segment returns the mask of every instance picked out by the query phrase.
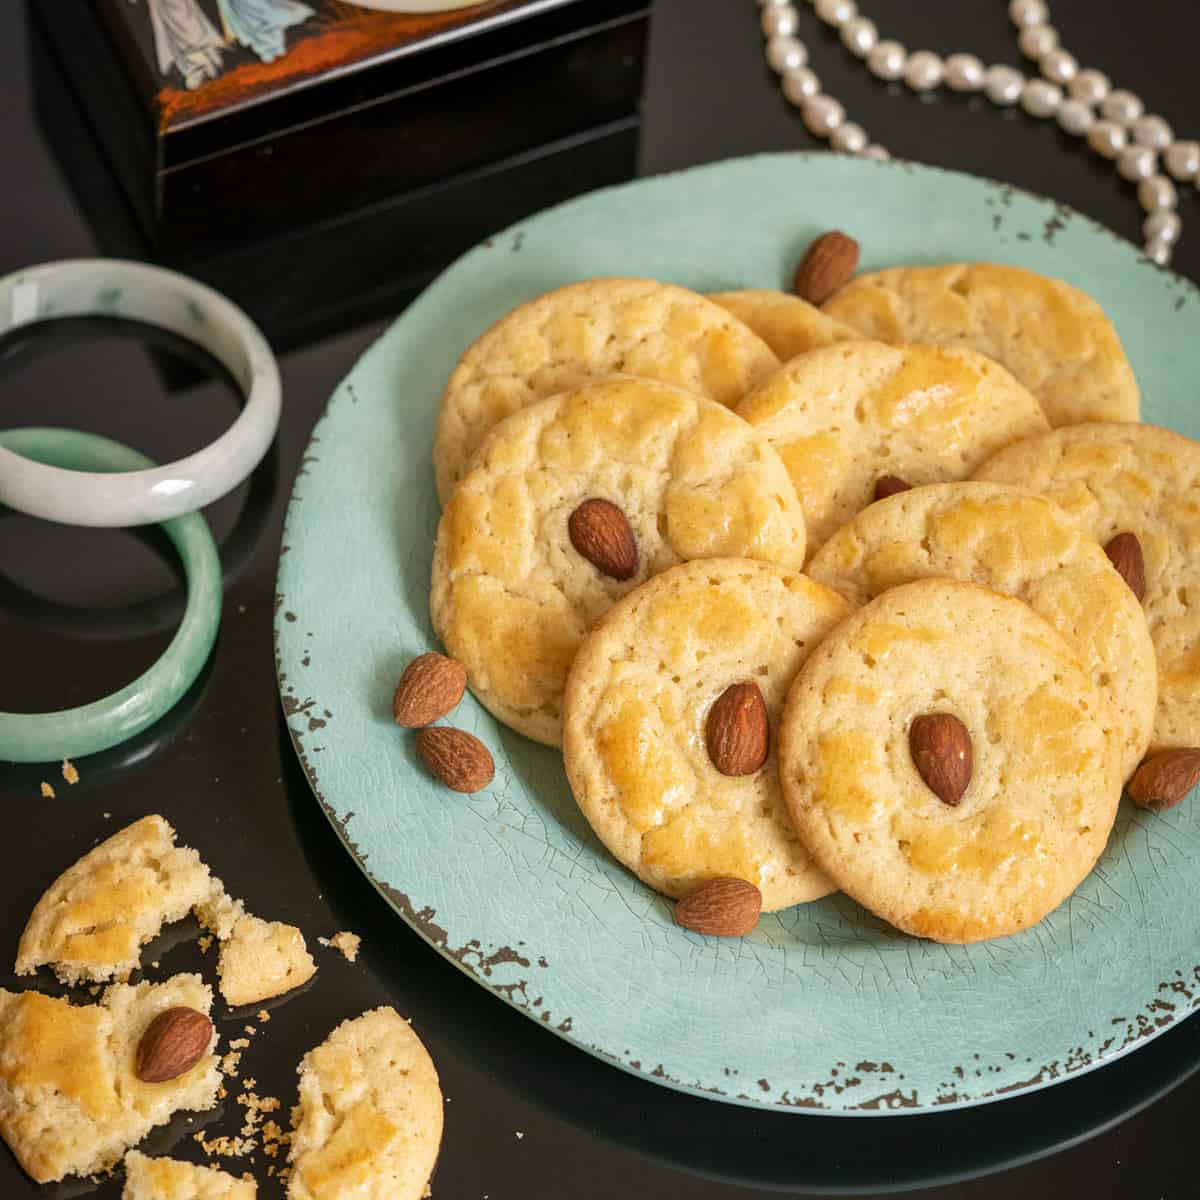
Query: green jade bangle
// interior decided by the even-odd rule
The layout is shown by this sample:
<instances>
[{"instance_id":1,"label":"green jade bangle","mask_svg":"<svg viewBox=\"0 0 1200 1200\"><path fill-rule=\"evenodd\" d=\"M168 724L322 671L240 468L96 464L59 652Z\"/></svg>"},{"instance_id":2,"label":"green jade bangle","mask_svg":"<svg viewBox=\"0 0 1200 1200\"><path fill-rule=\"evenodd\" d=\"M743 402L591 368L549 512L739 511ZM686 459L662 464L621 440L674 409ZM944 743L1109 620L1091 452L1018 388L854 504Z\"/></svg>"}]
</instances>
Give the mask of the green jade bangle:
<instances>
[{"instance_id":1,"label":"green jade bangle","mask_svg":"<svg viewBox=\"0 0 1200 1200\"><path fill-rule=\"evenodd\" d=\"M116 746L144 730L169 711L189 689L209 657L219 627L222 601L222 577L217 547L205 519L195 512L160 523L181 556L187 579L188 599L181 625L164 654L135 681L104 699L59 712L32 714L0 712L0 762L51 762L65 758L82 757ZM154 462L132 448L96 435L63 429L29 428L0 433L0 446L36 462L64 469L107 473L143 470L154 467Z\"/></svg>"}]
</instances>

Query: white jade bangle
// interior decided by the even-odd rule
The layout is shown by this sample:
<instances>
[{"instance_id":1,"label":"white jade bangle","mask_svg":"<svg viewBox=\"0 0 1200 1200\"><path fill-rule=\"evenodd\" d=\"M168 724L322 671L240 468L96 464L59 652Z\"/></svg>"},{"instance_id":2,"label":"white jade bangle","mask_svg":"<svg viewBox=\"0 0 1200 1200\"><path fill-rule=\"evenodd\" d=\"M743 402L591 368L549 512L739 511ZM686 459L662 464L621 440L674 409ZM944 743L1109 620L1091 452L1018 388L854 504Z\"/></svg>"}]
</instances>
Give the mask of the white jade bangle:
<instances>
[{"instance_id":1,"label":"white jade bangle","mask_svg":"<svg viewBox=\"0 0 1200 1200\"><path fill-rule=\"evenodd\" d=\"M243 410L225 434L198 452L161 467L113 474L67 470L36 463L0 447L0 503L29 515L66 524L96 527L125 527L159 522L199 509L235 488L257 466L273 440L280 419L281 389L277 363L263 335L244 312L216 291L177 273L141 263L107 259L79 259L49 263L22 270L0 279L0 337L33 323L65 317L101 316L134 320L165 329L209 351L228 368L247 400Z\"/></svg>"}]
</instances>

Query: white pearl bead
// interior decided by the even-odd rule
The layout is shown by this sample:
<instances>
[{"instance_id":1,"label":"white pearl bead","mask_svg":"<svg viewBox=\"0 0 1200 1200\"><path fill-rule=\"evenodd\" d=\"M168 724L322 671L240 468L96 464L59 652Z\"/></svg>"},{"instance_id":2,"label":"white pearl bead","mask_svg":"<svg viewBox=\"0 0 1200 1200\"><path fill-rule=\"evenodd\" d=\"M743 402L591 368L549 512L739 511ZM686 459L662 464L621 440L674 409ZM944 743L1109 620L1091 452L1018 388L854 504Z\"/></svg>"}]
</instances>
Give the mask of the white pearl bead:
<instances>
[{"instance_id":1,"label":"white pearl bead","mask_svg":"<svg viewBox=\"0 0 1200 1200\"><path fill-rule=\"evenodd\" d=\"M960 92L979 91L984 85L984 68L982 62L974 55L963 53L957 53L948 57L945 62L945 81L952 90Z\"/></svg>"},{"instance_id":2,"label":"white pearl bead","mask_svg":"<svg viewBox=\"0 0 1200 1200\"><path fill-rule=\"evenodd\" d=\"M845 23L841 28L841 39L846 48L859 58L864 58L878 42L878 32L874 23L867 18L859 16Z\"/></svg>"},{"instance_id":3,"label":"white pearl bead","mask_svg":"<svg viewBox=\"0 0 1200 1200\"><path fill-rule=\"evenodd\" d=\"M817 95L820 90L820 80L810 68L802 67L796 70L786 72L782 78L782 90L789 102L797 106L801 106L809 99Z\"/></svg>"},{"instance_id":4,"label":"white pearl bead","mask_svg":"<svg viewBox=\"0 0 1200 1200\"><path fill-rule=\"evenodd\" d=\"M881 79L891 81L899 79L904 73L907 60L907 52L900 43L892 40L886 40L878 43L870 52L867 59L868 67L872 74Z\"/></svg>"},{"instance_id":5,"label":"white pearl bead","mask_svg":"<svg viewBox=\"0 0 1200 1200\"><path fill-rule=\"evenodd\" d=\"M1168 123L1162 118L1156 115L1146 115L1131 122L1130 131L1134 141L1139 144L1158 150L1164 150L1172 143L1173 133Z\"/></svg>"},{"instance_id":6,"label":"white pearl bead","mask_svg":"<svg viewBox=\"0 0 1200 1200\"><path fill-rule=\"evenodd\" d=\"M817 15L823 22L836 26L842 25L857 15L857 5L851 0L816 0L815 9Z\"/></svg>"},{"instance_id":7,"label":"white pearl bead","mask_svg":"<svg viewBox=\"0 0 1200 1200\"><path fill-rule=\"evenodd\" d=\"M774 71L781 74L790 70L796 70L806 65L808 60L808 51L804 44L795 38L788 36L777 36L768 39L766 54L768 63Z\"/></svg>"},{"instance_id":8,"label":"white pearl bead","mask_svg":"<svg viewBox=\"0 0 1200 1200\"><path fill-rule=\"evenodd\" d=\"M1032 79L1026 83L1021 94L1021 107L1031 116L1042 118L1054 115L1062 101L1062 91L1058 86L1041 79Z\"/></svg>"},{"instance_id":9,"label":"white pearl bead","mask_svg":"<svg viewBox=\"0 0 1200 1200\"><path fill-rule=\"evenodd\" d=\"M843 106L833 97L821 93L806 100L801 109L802 118L807 129L816 137L826 138L843 123L845 112Z\"/></svg>"},{"instance_id":10,"label":"white pearl bead","mask_svg":"<svg viewBox=\"0 0 1200 1200\"><path fill-rule=\"evenodd\" d=\"M1164 160L1168 170L1177 180L1188 180L1200 174L1200 141L1180 141L1174 143L1165 151Z\"/></svg>"},{"instance_id":11,"label":"white pearl bead","mask_svg":"<svg viewBox=\"0 0 1200 1200\"><path fill-rule=\"evenodd\" d=\"M1127 138L1123 126L1112 120L1102 119L1094 123L1088 133L1088 145L1104 158L1113 159L1125 148Z\"/></svg>"},{"instance_id":12,"label":"white pearl bead","mask_svg":"<svg viewBox=\"0 0 1200 1200\"><path fill-rule=\"evenodd\" d=\"M1119 89L1112 92L1101 101L1100 110L1104 117L1124 124L1128 124L1140 117L1144 110L1144 105L1138 97L1128 90Z\"/></svg>"},{"instance_id":13,"label":"white pearl bead","mask_svg":"<svg viewBox=\"0 0 1200 1200\"><path fill-rule=\"evenodd\" d=\"M1008 11L1010 19L1017 27L1023 28L1028 26L1041 24L1046 22L1048 18L1048 11L1044 0L1011 0Z\"/></svg>"},{"instance_id":14,"label":"white pearl bead","mask_svg":"<svg viewBox=\"0 0 1200 1200\"><path fill-rule=\"evenodd\" d=\"M841 153L858 154L864 150L868 143L867 135L861 126L851 122L846 122L835 129L830 139L831 148Z\"/></svg>"},{"instance_id":15,"label":"white pearl bead","mask_svg":"<svg viewBox=\"0 0 1200 1200\"><path fill-rule=\"evenodd\" d=\"M1018 71L1006 65L998 64L990 67L985 74L985 90L988 97L994 104L1001 106L1011 106L1019 101L1026 78Z\"/></svg>"},{"instance_id":16,"label":"white pearl bead","mask_svg":"<svg viewBox=\"0 0 1200 1200\"><path fill-rule=\"evenodd\" d=\"M1149 212L1165 209L1174 209L1177 203L1177 194L1175 186L1167 177L1160 175L1151 175L1140 182L1138 188L1138 199L1143 209Z\"/></svg>"},{"instance_id":17,"label":"white pearl bead","mask_svg":"<svg viewBox=\"0 0 1200 1200\"><path fill-rule=\"evenodd\" d=\"M1124 178L1131 181L1142 180L1154 174L1156 166L1156 153L1148 147L1132 145L1122 150L1117 157L1117 171Z\"/></svg>"},{"instance_id":18,"label":"white pearl bead","mask_svg":"<svg viewBox=\"0 0 1200 1200\"><path fill-rule=\"evenodd\" d=\"M883 146L876 144L870 144L862 153L862 157L882 161L890 159L891 155Z\"/></svg>"},{"instance_id":19,"label":"white pearl bead","mask_svg":"<svg viewBox=\"0 0 1200 1200\"><path fill-rule=\"evenodd\" d=\"M763 32L767 37L795 35L799 27L799 19L797 11L790 4L765 8L762 12L761 21L761 27Z\"/></svg>"},{"instance_id":20,"label":"white pearl bead","mask_svg":"<svg viewBox=\"0 0 1200 1200\"><path fill-rule=\"evenodd\" d=\"M1072 136L1082 136L1088 133L1094 122L1095 118L1089 106L1079 100L1069 99L1063 101L1059 108L1057 115L1058 124L1063 131Z\"/></svg>"},{"instance_id":21,"label":"white pearl bead","mask_svg":"<svg viewBox=\"0 0 1200 1200\"><path fill-rule=\"evenodd\" d=\"M1032 25L1023 29L1018 39L1018 44L1022 53L1028 58L1035 60L1039 60L1057 48L1059 40L1057 32L1051 25Z\"/></svg>"},{"instance_id":22,"label":"white pearl bead","mask_svg":"<svg viewBox=\"0 0 1200 1200\"><path fill-rule=\"evenodd\" d=\"M1060 48L1051 51L1042 57L1039 64L1042 75L1053 83L1064 85L1070 82L1078 72L1078 63L1074 56Z\"/></svg>"},{"instance_id":23,"label":"white pearl bead","mask_svg":"<svg viewBox=\"0 0 1200 1200\"><path fill-rule=\"evenodd\" d=\"M1143 235L1148 242L1157 240L1172 244L1178 240L1181 233L1182 223L1177 213L1169 209L1161 209L1149 215L1143 225Z\"/></svg>"},{"instance_id":24,"label":"white pearl bead","mask_svg":"<svg viewBox=\"0 0 1200 1200\"><path fill-rule=\"evenodd\" d=\"M938 86L943 76L943 64L939 56L929 51L918 51L909 56L904 73L905 82L915 91L927 91Z\"/></svg>"},{"instance_id":25,"label":"white pearl bead","mask_svg":"<svg viewBox=\"0 0 1200 1200\"><path fill-rule=\"evenodd\" d=\"M1172 255L1173 243L1159 239L1152 239L1145 244L1144 253L1151 261L1161 266L1168 265Z\"/></svg>"},{"instance_id":26,"label":"white pearl bead","mask_svg":"<svg viewBox=\"0 0 1200 1200\"><path fill-rule=\"evenodd\" d=\"M1071 97L1088 105L1098 104L1108 95L1111 87L1108 77L1098 70L1086 69L1078 72L1070 82L1068 89Z\"/></svg>"}]
</instances>

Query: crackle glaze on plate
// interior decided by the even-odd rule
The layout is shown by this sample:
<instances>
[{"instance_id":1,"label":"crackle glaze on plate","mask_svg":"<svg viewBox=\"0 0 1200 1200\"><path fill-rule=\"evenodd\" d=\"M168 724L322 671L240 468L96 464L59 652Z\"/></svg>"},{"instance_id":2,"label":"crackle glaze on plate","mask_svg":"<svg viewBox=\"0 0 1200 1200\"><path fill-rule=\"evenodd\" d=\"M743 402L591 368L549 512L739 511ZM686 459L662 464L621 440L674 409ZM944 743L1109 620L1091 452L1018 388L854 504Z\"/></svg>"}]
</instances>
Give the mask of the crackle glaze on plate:
<instances>
[{"instance_id":1,"label":"crackle glaze on plate","mask_svg":"<svg viewBox=\"0 0 1200 1200\"><path fill-rule=\"evenodd\" d=\"M418 765L411 738L390 722L391 693L406 661L434 645L427 604L431 552L439 515L429 455L437 401L458 355L494 318L549 288L594 275L646 275L704 291L786 286L790 268L814 235L833 226L851 231L863 245L862 268L963 259L1009 262L1063 278L1097 296L1115 322L1140 380L1144 419L1199 436L1200 292L1094 223L1048 201L974 178L905 164L792 154L737 160L602 191L550 210L490 239L448 269L369 351L337 390L316 429L289 508L280 567L276 639L281 693L295 744L318 799L358 863L405 920L486 988L586 1051L664 1085L732 1102L804 1112L870 1115L969 1105L1051 1084L1126 1053L1200 1005L1200 810L1194 795L1169 813L1151 816L1124 804L1106 854L1074 896L1041 924L1015 937L959 949L902 936L839 896L766 917L746 940L707 939L674 926L669 905L611 860L575 809L557 753L503 729L469 695L451 720L481 736L496 753L496 780L486 791L465 798L437 786Z\"/></svg>"}]
</instances>

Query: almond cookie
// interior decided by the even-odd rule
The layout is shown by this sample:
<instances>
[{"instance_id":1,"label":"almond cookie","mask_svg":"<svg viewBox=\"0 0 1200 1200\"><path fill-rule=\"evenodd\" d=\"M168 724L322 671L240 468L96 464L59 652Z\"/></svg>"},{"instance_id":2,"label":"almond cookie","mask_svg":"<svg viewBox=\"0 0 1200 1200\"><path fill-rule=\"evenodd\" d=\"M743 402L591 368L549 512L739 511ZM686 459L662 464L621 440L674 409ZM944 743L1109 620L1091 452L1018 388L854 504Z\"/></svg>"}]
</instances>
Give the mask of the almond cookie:
<instances>
[{"instance_id":1,"label":"almond cookie","mask_svg":"<svg viewBox=\"0 0 1200 1200\"><path fill-rule=\"evenodd\" d=\"M536 740L555 745L560 743L562 690L577 647L596 621L624 594L665 569L692 558L751 557L798 569L804 561L805 539L802 510L779 456L745 422L716 402L652 381L624 378L593 385L528 407L495 428L442 515L433 561L431 607L434 627L450 654L465 665L473 693L499 720Z\"/></svg>"},{"instance_id":2,"label":"almond cookie","mask_svg":"<svg viewBox=\"0 0 1200 1200\"><path fill-rule=\"evenodd\" d=\"M287 1192L288 1200L418 1200L427 1193L442 1136L443 1104L436 1068L410 1024L390 1008L379 1008L338 1026L321 1045L306 1054L299 1068L299 1104L292 1112L294 1131L289 1157L292 1169Z\"/></svg>"},{"instance_id":3,"label":"almond cookie","mask_svg":"<svg viewBox=\"0 0 1200 1200\"><path fill-rule=\"evenodd\" d=\"M778 359L758 336L725 310L695 292L647 279L612 278L590 280L559 288L515 309L485 332L465 353L451 376L441 402L433 456L439 497L444 505L488 431L504 417L533 402L614 374L625 374L675 385L731 407L779 366Z\"/></svg>"},{"instance_id":4,"label":"almond cookie","mask_svg":"<svg viewBox=\"0 0 1200 1200\"><path fill-rule=\"evenodd\" d=\"M1105 547L1120 532L1136 535L1144 561L1144 608L1156 654L1158 674L1158 699L1151 747L1200 746L1200 443L1156 426L1093 422L1059 430L1010 448L984 464L976 473L976 479L1017 484L1052 499Z\"/></svg>"},{"instance_id":5,"label":"almond cookie","mask_svg":"<svg viewBox=\"0 0 1200 1200\"><path fill-rule=\"evenodd\" d=\"M808 658L790 691L780 725L780 773L786 801L798 831L816 862L840 888L871 911L906 932L941 942L966 943L1016 932L1038 921L1065 900L1091 869L1107 841L1121 792L1119 744L1110 731L1112 707L1064 639L1024 603L970 583L929 578L888 590L849 617ZM914 763L913 722L936 713L961 723L973 759L958 803L947 803L927 780L942 784L964 765L956 742L934 741L939 753L923 775Z\"/></svg>"},{"instance_id":6,"label":"almond cookie","mask_svg":"<svg viewBox=\"0 0 1200 1200\"><path fill-rule=\"evenodd\" d=\"M581 810L612 854L650 886L672 897L683 897L712 877L731 876L757 885L765 911L772 911L827 894L834 886L813 866L788 817L779 785L773 734L788 688L808 653L850 610L835 594L797 573L747 559L714 559L688 562L655 577L613 607L583 643L569 676L564 703L564 757L570 785ZM709 753L707 735L716 701L732 686L750 683L765 704L767 755L761 766L744 774L724 774Z\"/></svg>"},{"instance_id":7,"label":"almond cookie","mask_svg":"<svg viewBox=\"0 0 1200 1200\"><path fill-rule=\"evenodd\" d=\"M1149 745L1157 694L1154 649L1142 608L1097 541L1047 499L1003 485L967 482L923 486L870 505L834 534L808 564L808 573L858 607L889 588L921 578L942 577L966 580L1018 598L1046 619L1076 650L1084 666L1116 707L1115 732L1121 741L1123 778L1133 772Z\"/></svg>"},{"instance_id":8,"label":"almond cookie","mask_svg":"<svg viewBox=\"0 0 1200 1200\"><path fill-rule=\"evenodd\" d=\"M823 306L826 314L859 330L863 336L891 343L923 342L972 348L1000 362L1038 398L1052 427L1087 421L1137 421L1140 391L1115 329L1095 299L1067 283L1008 265L960 263L936 266L901 267L858 276Z\"/></svg>"},{"instance_id":9,"label":"almond cookie","mask_svg":"<svg viewBox=\"0 0 1200 1200\"><path fill-rule=\"evenodd\" d=\"M99 1004L78 1006L31 991L16 993L0 990L0 1132L25 1171L39 1183L59 1180L70 1174L92 1174L110 1167L155 1126L166 1122L178 1110L208 1110L216 1104L220 1076L213 1037L208 1053L186 1073L163 1083L144 1083L133 1074L137 1048L151 1020L169 1008L186 1007L208 1014L213 993L196 975L178 975L161 983L117 984L108 987Z\"/></svg>"},{"instance_id":10,"label":"almond cookie","mask_svg":"<svg viewBox=\"0 0 1200 1200\"><path fill-rule=\"evenodd\" d=\"M132 1150L124 1159L126 1180L121 1200L256 1200L257 1188L253 1179L239 1179L223 1171L169 1158L152 1158Z\"/></svg>"},{"instance_id":11,"label":"almond cookie","mask_svg":"<svg viewBox=\"0 0 1200 1200\"><path fill-rule=\"evenodd\" d=\"M803 507L812 550L872 500L876 483L883 475L895 475L912 485L963 479L990 455L1013 442L1049 428L1034 397L997 363L971 350L918 345L894 347L878 342L843 342L795 358L741 403L736 411L762 433L783 458Z\"/></svg>"},{"instance_id":12,"label":"almond cookie","mask_svg":"<svg viewBox=\"0 0 1200 1200\"><path fill-rule=\"evenodd\" d=\"M797 355L838 342L862 340L863 336L857 329L829 316L818 307L793 294L767 289L750 289L710 294L709 299L724 308L747 326L763 340L780 360L786 362Z\"/></svg>"}]
</instances>

